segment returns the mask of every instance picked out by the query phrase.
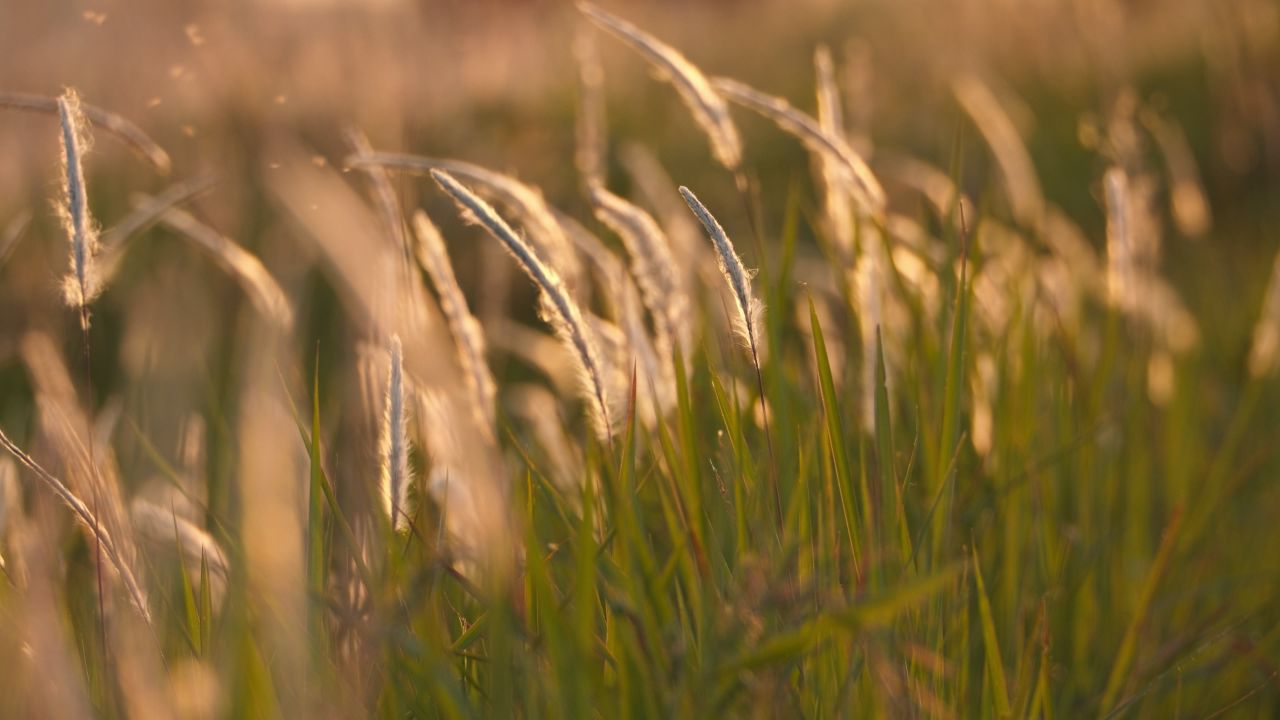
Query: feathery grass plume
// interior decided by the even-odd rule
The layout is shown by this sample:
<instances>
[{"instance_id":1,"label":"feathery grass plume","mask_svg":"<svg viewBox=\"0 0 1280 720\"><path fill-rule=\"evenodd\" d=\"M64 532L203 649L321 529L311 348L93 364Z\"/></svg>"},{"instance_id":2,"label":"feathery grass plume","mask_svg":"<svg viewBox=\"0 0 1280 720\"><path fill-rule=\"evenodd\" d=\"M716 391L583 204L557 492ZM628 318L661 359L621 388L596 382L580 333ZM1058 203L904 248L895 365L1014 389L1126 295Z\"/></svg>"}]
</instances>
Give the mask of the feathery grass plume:
<instances>
[{"instance_id":1,"label":"feathery grass plume","mask_svg":"<svg viewBox=\"0 0 1280 720\"><path fill-rule=\"evenodd\" d=\"M952 83L952 92L961 107L968 115L994 155L1014 217L1026 227L1038 227L1044 213L1044 200L1039 181L1029 154L1013 122L991 89L974 75L963 75Z\"/></svg>"},{"instance_id":2,"label":"feathery grass plume","mask_svg":"<svg viewBox=\"0 0 1280 720\"><path fill-rule=\"evenodd\" d=\"M1104 174L1104 187L1107 221L1107 284L1108 300L1115 308L1128 312L1135 310L1139 301L1136 287L1138 270L1136 262L1131 222L1131 199L1127 174L1120 167L1111 167Z\"/></svg>"},{"instance_id":3,"label":"feathery grass plume","mask_svg":"<svg viewBox=\"0 0 1280 720\"><path fill-rule=\"evenodd\" d=\"M161 175L167 175L172 167L168 153L136 125L122 116L86 103L80 103L79 108L84 118L95 126L119 138L148 160ZM0 92L0 108L48 114L60 114L60 98L23 93Z\"/></svg>"},{"instance_id":4,"label":"feathery grass plume","mask_svg":"<svg viewBox=\"0 0 1280 720\"><path fill-rule=\"evenodd\" d=\"M607 406L615 408L625 407L630 390L633 367L639 366L636 373L649 377L653 377L654 365L651 359L647 366L645 361L638 357L630 341L629 335L618 325L589 311L583 311L583 317L590 332L602 364ZM655 418L652 403L638 400L641 421L651 427Z\"/></svg>"},{"instance_id":5,"label":"feathery grass plume","mask_svg":"<svg viewBox=\"0 0 1280 720\"><path fill-rule=\"evenodd\" d=\"M290 302L282 289L258 259L233 241L204 224L187 212L172 206L161 214L160 223L192 241L207 253L241 285L258 311L284 331L288 331L293 325L293 312ZM142 203L152 200L143 196Z\"/></svg>"},{"instance_id":6,"label":"feathery grass plume","mask_svg":"<svg viewBox=\"0 0 1280 720\"><path fill-rule=\"evenodd\" d=\"M1248 371L1253 378L1260 378L1273 374L1280 369L1280 254L1277 254L1268 286L1264 298L1260 315L1254 329L1248 361Z\"/></svg>"},{"instance_id":7,"label":"feathery grass plume","mask_svg":"<svg viewBox=\"0 0 1280 720\"><path fill-rule=\"evenodd\" d=\"M768 401L765 390L761 360L762 349L758 340L762 305L753 295L750 285L752 274L748 272L737 255L731 241L717 220L687 187L681 186L679 191L694 214L702 224L715 245L718 265L731 291L738 311L733 317L732 326L751 353L757 381L759 404L770 464L770 478L773 491L775 518L780 528L783 522L781 491L779 486L771 432L769 428Z\"/></svg>"},{"instance_id":8,"label":"feathery grass plume","mask_svg":"<svg viewBox=\"0 0 1280 720\"><path fill-rule=\"evenodd\" d=\"M68 305L81 311L82 325L88 322L87 306L97 294L98 287L96 270L94 264L98 250L98 231L89 212L82 160L83 156L90 149L90 138L85 132L86 126L78 96L74 90L68 89L57 99L63 154L62 164L64 197L57 207L71 246L71 269L64 283L64 295Z\"/></svg>"},{"instance_id":9,"label":"feathery grass plume","mask_svg":"<svg viewBox=\"0 0 1280 720\"><path fill-rule=\"evenodd\" d=\"M863 211L874 216L882 215L886 202L882 186L863 158L841 136L833 135L822 128L818 121L794 107L785 99L763 93L741 82L728 78L716 78L713 82L715 89L733 101L758 113L772 121L782 130L794 136L811 152L838 172L840 182Z\"/></svg>"},{"instance_id":10,"label":"feathery grass plume","mask_svg":"<svg viewBox=\"0 0 1280 720\"><path fill-rule=\"evenodd\" d=\"M566 232L597 275L597 286L605 303L625 341L622 354L604 353L606 360L611 362L610 375L621 369L624 376L621 388L611 384L614 395L609 401L615 406L624 406L630 389L630 374L634 363L639 378L645 383L637 398L640 420L650 428L659 415L664 415L674 406L676 397L672 368L658 358L671 356L672 350L669 338L659 329L659 345L666 349L657 350L645 324L644 307L639 290L619 259L592 233L568 216L559 216ZM595 327L604 321L594 319L586 312L589 322ZM655 324L661 325L660 316L655 312Z\"/></svg>"},{"instance_id":11,"label":"feathery grass plume","mask_svg":"<svg viewBox=\"0 0 1280 720\"><path fill-rule=\"evenodd\" d=\"M571 290L575 289L581 266L572 247L550 207L539 190L514 178L464 161L391 153L374 153L366 155L354 155L347 158L348 166L359 167L374 165L399 169L417 174L430 173L439 169L477 186L481 194L494 200L515 216L527 234L529 243L543 260L550 263Z\"/></svg>"},{"instance_id":12,"label":"feathery grass plume","mask_svg":"<svg viewBox=\"0 0 1280 720\"><path fill-rule=\"evenodd\" d=\"M742 155L741 141L736 127L733 123L724 99L717 94L704 74L678 51L641 30L632 24L587 2L580 2L577 7L598 26L610 33L638 52L659 71L660 77L673 85L696 122L709 139L714 157L726 169L736 173L740 168Z\"/></svg>"},{"instance_id":13,"label":"feathery grass plume","mask_svg":"<svg viewBox=\"0 0 1280 720\"><path fill-rule=\"evenodd\" d=\"M486 344L483 329L470 310L465 296L455 276L442 236L425 212L418 210L413 217L418 262L423 266L435 287L440 300L440 307L453 336L460 364L473 399L473 406L480 427L491 434L496 431L496 417L495 408L497 389L492 372L486 360Z\"/></svg>"},{"instance_id":14,"label":"feathery grass plume","mask_svg":"<svg viewBox=\"0 0 1280 720\"><path fill-rule=\"evenodd\" d=\"M626 336L628 345L640 367L640 373L657 391L674 379L657 364L654 346L645 324L643 304L635 284L618 257L593 233L572 217L556 210L557 219L576 249L587 261L588 269L595 274L594 287L605 307L607 313ZM609 398L611 406L622 407L626 402L628 387L619 395ZM651 398L643 392L642 404ZM655 323L660 323L660 318L655 314ZM584 312L590 321L591 312ZM629 370L631 361L626 361Z\"/></svg>"},{"instance_id":15,"label":"feathery grass plume","mask_svg":"<svg viewBox=\"0 0 1280 720\"><path fill-rule=\"evenodd\" d=\"M410 479L408 461L406 405L406 395L401 341L398 335L391 335L388 348L389 360L385 407L380 435L381 452L380 485L383 505L394 530L399 531L406 529L408 522L407 496Z\"/></svg>"},{"instance_id":16,"label":"feathery grass plume","mask_svg":"<svg viewBox=\"0 0 1280 720\"><path fill-rule=\"evenodd\" d=\"M853 209L841 181L841 169L837 161L826 154L820 154L817 160L823 186L823 210L828 232L838 251L851 262L855 251L855 233ZM814 58L816 85L818 124L825 133L833 137L845 137L843 110L831 52L827 46L821 45L815 49Z\"/></svg>"},{"instance_id":17,"label":"feathery grass plume","mask_svg":"<svg viewBox=\"0 0 1280 720\"><path fill-rule=\"evenodd\" d=\"M121 574L122 583L141 586L142 573L132 527L129 519L117 465L107 437L102 435L80 405L80 400L69 371L54 341L44 333L33 331L24 335L20 342L21 357L34 390L38 424L42 434L61 460L68 486L73 492L92 501L92 513L112 539L116 558L130 570Z\"/></svg>"},{"instance_id":18,"label":"feathery grass plume","mask_svg":"<svg viewBox=\"0 0 1280 720\"><path fill-rule=\"evenodd\" d=\"M588 405L594 408L591 414L597 433L604 438L611 437L613 431L608 404L604 368L590 329L586 324L581 310L569 293L555 268L546 264L532 248L513 231L488 203L459 183L447 171L432 169L431 176L458 204L466 216L481 224L487 231L502 243L540 290L544 315L566 344L571 347L580 366L582 382L593 402Z\"/></svg>"},{"instance_id":19,"label":"feathery grass plume","mask_svg":"<svg viewBox=\"0 0 1280 720\"><path fill-rule=\"evenodd\" d=\"M1169 181L1169 200L1173 217L1180 232L1189 237L1196 238L1203 236L1212 225L1211 211L1204 191L1196 161L1184 131L1175 120L1162 117L1153 110L1143 108L1138 115L1139 121L1148 129L1164 159Z\"/></svg>"},{"instance_id":20,"label":"feathery grass plume","mask_svg":"<svg viewBox=\"0 0 1280 720\"><path fill-rule=\"evenodd\" d=\"M4 265L29 226L32 216L30 210L24 209L11 219L0 233L0 268Z\"/></svg>"},{"instance_id":21,"label":"feathery grass plume","mask_svg":"<svg viewBox=\"0 0 1280 720\"><path fill-rule=\"evenodd\" d=\"M60 480L40 465L0 430L0 445L19 462L30 470L49 490L71 509L74 515L96 540L119 577L133 605L147 622L151 624L151 616L146 597L129 565L122 557L112 536L85 503Z\"/></svg>"},{"instance_id":22,"label":"feathery grass plume","mask_svg":"<svg viewBox=\"0 0 1280 720\"><path fill-rule=\"evenodd\" d=\"M682 281L667 238L655 220L644 210L613 194L600 185L591 189L590 197L598 219L616 232L621 239L631 259L631 269L645 304L654 317L662 354L668 354L677 347L687 355L691 350L692 329L690 302Z\"/></svg>"},{"instance_id":23,"label":"feathery grass plume","mask_svg":"<svg viewBox=\"0 0 1280 720\"><path fill-rule=\"evenodd\" d=\"M578 71L578 98L575 131L575 165L587 189L604 182L606 177L606 128L604 87L604 69L600 60L594 34L583 27L575 35L573 51Z\"/></svg>"},{"instance_id":24,"label":"feathery grass plume","mask_svg":"<svg viewBox=\"0 0 1280 720\"><path fill-rule=\"evenodd\" d=\"M1107 212L1107 301L1135 322L1143 324L1152 332L1155 340L1165 349L1180 353L1190 350L1199 343L1198 325L1183 304L1176 290L1150 267L1152 256L1139 254L1133 220L1135 199L1132 194L1128 176L1120 167L1111 167L1104 174L1104 188Z\"/></svg>"},{"instance_id":25,"label":"feathery grass plume","mask_svg":"<svg viewBox=\"0 0 1280 720\"><path fill-rule=\"evenodd\" d=\"M756 354L762 305L755 297L751 288L752 273L744 267L725 231L716 219L687 187L681 186L679 191L694 214L702 224L715 246L718 265L734 297L737 311L734 317L734 329L746 347Z\"/></svg>"}]
</instances>

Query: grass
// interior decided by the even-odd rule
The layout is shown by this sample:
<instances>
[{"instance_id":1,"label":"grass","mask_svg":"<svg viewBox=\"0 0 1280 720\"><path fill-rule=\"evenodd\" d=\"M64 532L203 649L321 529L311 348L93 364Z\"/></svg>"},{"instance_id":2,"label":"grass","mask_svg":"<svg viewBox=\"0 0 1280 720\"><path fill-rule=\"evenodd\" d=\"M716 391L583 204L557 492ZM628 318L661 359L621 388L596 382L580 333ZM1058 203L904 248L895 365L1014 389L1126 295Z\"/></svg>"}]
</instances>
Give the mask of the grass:
<instances>
[{"instance_id":1,"label":"grass","mask_svg":"<svg viewBox=\"0 0 1280 720\"><path fill-rule=\"evenodd\" d=\"M1141 222L1173 225L1161 195L1145 210L1143 183L1166 183L1150 153L1123 149L1123 116L1096 147L1096 174L1046 179L1044 193L1016 182L1029 159L1009 118L986 121L1001 101L971 77L957 93L979 107L951 138L944 201L929 207L872 156L869 163L802 108L730 80L709 81L674 49L590 6L583 12L647 57L685 73L667 99L728 112L714 88L728 88L841 169L808 184L803 161L744 128L742 162L680 161L677 183L697 187L716 217L681 186L694 214L679 226L647 203L589 182L585 198L556 198L475 165L375 153L361 141L351 164L422 169L495 235L466 230L430 179L393 176L406 218L378 175L376 192L297 151L253 187L275 233L297 237L284 253L256 229L242 246L196 217L189 182L142 220L93 197L113 171L86 159L93 215L193 243L122 250L129 236L103 232L112 267L89 326L51 297L18 299L34 320L1 326L0 380L0 441L23 467L0 465L0 667L0 716L201 717L1274 717L1280 706L1280 567L1275 558L1277 373L1250 353L1266 272L1225 307L1192 266L1221 252L1218 228L1198 242L1170 233L1165 258L1108 268L1106 246L1144 241ZM542 323L513 304L498 321L483 310L491 279L519 294L533 288L498 255L469 270L472 245L504 243L548 300L564 343L511 352L510 323ZM551 258L578 252L551 207L576 203L644 236L595 241L641 277L619 283L620 263L564 279ZM394 435L396 477L407 453L408 500L383 511L381 430L392 336L397 407L411 422ZM1169 341L1172 305L1110 300L1104 275L1129 273L1188 310L1198 341ZM1056 235L1043 207L1066 182L1089 187L1098 205L1078 221L1084 249ZM40 221L0 268L0 283L44 273L33 248L64 242ZM172 284L189 276L199 315L166 327L161 304L190 305L144 286ZM187 342L201 350L195 370L155 361ZM835 237L827 208L853 208L853 239ZM427 268L409 267L407 216L414 216ZM520 406L534 386L553 394L555 413ZM98 508L100 482L138 505ZM179 444L172 417L199 418L190 445ZM792 165L753 167L757 142ZM654 340L659 368L641 366L635 343ZM738 138L731 119L713 112L708 133ZM670 235L670 256L645 257L645 244ZM664 287L680 288L680 312L661 307ZM70 372L90 346L93 360L84 381ZM22 95L21 109L49 113L46 99ZM714 235L682 243L694 219ZM1268 271L1275 244L1252 250Z\"/></svg>"}]
</instances>

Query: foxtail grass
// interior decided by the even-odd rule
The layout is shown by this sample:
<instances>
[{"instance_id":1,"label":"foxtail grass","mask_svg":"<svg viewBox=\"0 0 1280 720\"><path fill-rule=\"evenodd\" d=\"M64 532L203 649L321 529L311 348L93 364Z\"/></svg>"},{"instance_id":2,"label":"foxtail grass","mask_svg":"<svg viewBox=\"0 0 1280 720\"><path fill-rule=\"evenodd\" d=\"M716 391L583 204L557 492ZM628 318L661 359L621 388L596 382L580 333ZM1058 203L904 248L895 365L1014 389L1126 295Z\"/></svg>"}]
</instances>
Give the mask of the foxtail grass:
<instances>
[{"instance_id":1,"label":"foxtail grass","mask_svg":"<svg viewBox=\"0 0 1280 720\"><path fill-rule=\"evenodd\" d=\"M839 162L825 153L819 155L818 165L823 183L823 212L828 233L846 260L852 258L856 241L853 209L850 203L850 197L841 184L842 172ZM845 138L843 109L835 75L835 68L829 48L824 45L815 49L814 60L816 82L817 118L819 128L831 138Z\"/></svg>"},{"instance_id":2,"label":"foxtail grass","mask_svg":"<svg viewBox=\"0 0 1280 720\"><path fill-rule=\"evenodd\" d=\"M151 624L151 613L146 597L133 571L123 558L114 540L87 504L68 488L66 484L45 469L0 430L0 445L40 480L42 484L67 506L95 540L118 575L134 607L147 622Z\"/></svg>"},{"instance_id":3,"label":"foxtail grass","mask_svg":"<svg viewBox=\"0 0 1280 720\"><path fill-rule=\"evenodd\" d=\"M661 73L661 77L673 85L687 108L710 142L714 157L724 167L734 173L739 171L742 158L741 140L724 101L713 88L706 75L677 50L628 22L589 3L581 2L577 6L590 20L639 53Z\"/></svg>"},{"instance_id":4,"label":"foxtail grass","mask_svg":"<svg viewBox=\"0 0 1280 720\"><path fill-rule=\"evenodd\" d=\"M540 290L545 316L562 339L572 350L581 372L581 379L591 400L588 406L593 408L591 415L596 431L602 438L610 438L613 432L607 398L605 371L595 341L578 305L573 299L557 271L546 263L496 212L490 205L443 170L432 169L431 176L457 203L467 218L480 224L503 245Z\"/></svg>"},{"instance_id":5,"label":"foxtail grass","mask_svg":"<svg viewBox=\"0 0 1280 720\"><path fill-rule=\"evenodd\" d=\"M751 286L752 273L746 269L736 252L732 242L718 221L687 187L681 186L679 191L695 216L703 226L714 244L719 268L734 297L737 312L733 316L733 325L735 332L751 354L757 381L767 446L769 451L775 507L778 523L782 523L782 501L777 479L776 464L768 418L767 401L760 358L762 303L756 298Z\"/></svg>"},{"instance_id":6,"label":"foxtail grass","mask_svg":"<svg viewBox=\"0 0 1280 720\"><path fill-rule=\"evenodd\" d=\"M544 261L550 264L573 290L580 270L579 263L571 245L556 219L553 211L537 189L514 178L465 161L388 153L351 155L346 162L353 167L379 166L403 170L417 174L427 174L439 169L473 184L482 195L498 203L514 216L527 233L529 243Z\"/></svg>"},{"instance_id":7,"label":"foxtail grass","mask_svg":"<svg viewBox=\"0 0 1280 720\"><path fill-rule=\"evenodd\" d=\"M80 111L85 119L97 127L119 138L148 160L158 173L166 176L171 170L170 156L165 150L134 123L120 115L86 103L80 103ZM28 93L0 92L0 108L47 114L61 114L60 98L50 97Z\"/></svg>"},{"instance_id":8,"label":"foxtail grass","mask_svg":"<svg viewBox=\"0 0 1280 720\"><path fill-rule=\"evenodd\" d=\"M655 220L646 211L601 187L592 187L590 194L598 218L621 238L631 260L632 272L645 304L654 318L659 331L658 335L665 355L677 346L685 353L689 352L692 333L690 302L667 238Z\"/></svg>"},{"instance_id":9,"label":"foxtail grass","mask_svg":"<svg viewBox=\"0 0 1280 720\"><path fill-rule=\"evenodd\" d=\"M393 335L388 342L388 364L384 411L380 434L380 485L383 508L394 530L399 531L407 527L409 514L407 505L408 489L410 484L408 458L406 396L401 340L397 335Z\"/></svg>"},{"instance_id":10,"label":"foxtail grass","mask_svg":"<svg viewBox=\"0 0 1280 720\"><path fill-rule=\"evenodd\" d=\"M62 162L64 196L58 207L70 244L70 269L63 283L64 295L68 305L80 312L82 328L88 328L88 306L99 291L95 262L98 251L98 231L89 211L82 156L89 150L90 142L78 95L70 88L57 100L63 153Z\"/></svg>"},{"instance_id":11,"label":"foxtail grass","mask_svg":"<svg viewBox=\"0 0 1280 720\"><path fill-rule=\"evenodd\" d=\"M799 140L822 161L829 163L838 170L841 183L866 214L877 216L883 213L886 200L882 186L863 158L841 137L824 130L818 121L795 108L784 99L763 93L741 82L727 78L715 78L714 87L733 101L758 113L772 121L781 129Z\"/></svg>"}]
</instances>

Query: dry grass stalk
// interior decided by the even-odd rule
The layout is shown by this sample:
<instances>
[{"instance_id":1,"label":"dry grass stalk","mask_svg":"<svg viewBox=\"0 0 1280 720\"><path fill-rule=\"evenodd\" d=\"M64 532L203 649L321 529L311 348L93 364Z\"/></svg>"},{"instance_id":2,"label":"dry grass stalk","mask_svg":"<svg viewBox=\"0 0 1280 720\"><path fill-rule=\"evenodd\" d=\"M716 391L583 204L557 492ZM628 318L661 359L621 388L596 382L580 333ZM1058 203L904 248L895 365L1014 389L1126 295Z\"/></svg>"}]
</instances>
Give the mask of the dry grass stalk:
<instances>
[{"instance_id":1,"label":"dry grass stalk","mask_svg":"<svg viewBox=\"0 0 1280 720\"><path fill-rule=\"evenodd\" d=\"M644 385L636 398L641 422L650 428L659 415L664 415L675 403L674 379L670 367L658 358L670 356L672 347L669 340L664 341L660 330L659 344L666 348L660 356L645 324L644 309L639 290L619 259L596 237L571 218L560 216L566 232L597 275L597 286L602 292L602 298L625 339L625 346L621 352L603 353L610 366L612 404L619 407L625 404L629 391L630 375L633 365ZM588 318L594 329L605 321L591 318L588 312ZM655 314L655 318L661 326L661 317Z\"/></svg>"},{"instance_id":2,"label":"dry grass stalk","mask_svg":"<svg viewBox=\"0 0 1280 720\"><path fill-rule=\"evenodd\" d=\"M160 216L160 222L193 242L211 256L218 264L238 281L260 313L277 325L280 330L288 331L293 325L293 310L285 293L258 259L231 240L204 224L188 213L177 208L169 208Z\"/></svg>"},{"instance_id":3,"label":"dry grass stalk","mask_svg":"<svg viewBox=\"0 0 1280 720\"><path fill-rule=\"evenodd\" d=\"M83 410L69 372L51 338L43 333L31 332L21 339L21 356L34 389L40 430L60 459L70 490L93 501L92 513L105 532L113 538L114 551L119 561L129 569L120 577L131 594L131 584L139 588L141 573L137 564L138 555L114 456L106 436L99 436Z\"/></svg>"},{"instance_id":4,"label":"dry grass stalk","mask_svg":"<svg viewBox=\"0 0 1280 720\"><path fill-rule=\"evenodd\" d=\"M845 259L851 262L854 254L855 234L853 209L841 183L841 169L838 163L826 154L820 154L817 162L822 180L823 196L823 211L827 227L827 232ZM818 122L820 128L831 137L845 137L844 120L839 88L836 81L834 64L829 48L822 44L814 52Z\"/></svg>"},{"instance_id":5,"label":"dry grass stalk","mask_svg":"<svg viewBox=\"0 0 1280 720\"><path fill-rule=\"evenodd\" d=\"M667 238L655 220L646 211L598 186L591 189L591 198L597 217L621 238L631 260L632 273L639 288L645 305L653 315L658 332L659 350L668 356L677 346L684 353L690 352L692 329L690 302L681 278Z\"/></svg>"},{"instance_id":6,"label":"dry grass stalk","mask_svg":"<svg viewBox=\"0 0 1280 720\"><path fill-rule=\"evenodd\" d=\"M216 181L215 176L207 174L175 183L154 197L134 194L134 209L119 222L104 231L101 238L101 251L98 257L97 266L98 283L100 288L105 288L113 279L127 250L131 246L130 241L135 235L144 231L160 221L161 217L167 210L187 202L211 189Z\"/></svg>"},{"instance_id":7,"label":"dry grass stalk","mask_svg":"<svg viewBox=\"0 0 1280 720\"><path fill-rule=\"evenodd\" d=\"M413 217L418 261L426 271L437 291L442 312L453 336L463 374L472 398L473 407L479 426L492 435L496 430L495 406L497 393L496 382L486 360L486 344L483 329L470 310L465 296L456 278L442 236L425 212L418 210Z\"/></svg>"},{"instance_id":8,"label":"dry grass stalk","mask_svg":"<svg viewBox=\"0 0 1280 720\"><path fill-rule=\"evenodd\" d=\"M716 219L687 187L682 186L678 189L691 210L703 225L716 248L719 268L732 292L738 312L734 316L733 327L750 351L755 371L764 431L771 467L770 477L773 491L775 518L780 527L783 522L781 492L778 484L775 458L767 411L768 404L764 386L759 335L761 330L759 326L763 308L752 292L750 284L752 275L744 267L725 231Z\"/></svg>"},{"instance_id":9,"label":"dry grass stalk","mask_svg":"<svg viewBox=\"0 0 1280 720\"><path fill-rule=\"evenodd\" d=\"M379 214L400 259L399 268L408 280L413 268L414 243L406 230L400 205L385 167L378 165L366 165L361 167L369 180ZM401 303L410 315L409 321L412 326L419 326L427 317L421 305L413 298L414 282L408 281L404 288L408 294L405 298L387 297L378 300L389 308ZM357 155L370 155L373 151L366 136L359 130L353 127L346 131L347 142ZM387 284L389 293L395 284Z\"/></svg>"},{"instance_id":10,"label":"dry grass stalk","mask_svg":"<svg viewBox=\"0 0 1280 720\"><path fill-rule=\"evenodd\" d=\"M661 78L672 84L697 123L708 137L715 159L728 170L737 172L741 166L742 151L741 140L724 101L712 87L706 76L678 51L641 30L634 25L589 3L583 2L577 6L588 18L638 52L657 69Z\"/></svg>"},{"instance_id":11,"label":"dry grass stalk","mask_svg":"<svg viewBox=\"0 0 1280 720\"><path fill-rule=\"evenodd\" d=\"M720 287L718 275L711 257L713 250L705 243L698 223L690 215L672 180L654 153L644 145L630 143L623 146L620 152L620 159L640 198L654 212L671 244L678 266L682 269L685 287L691 295L697 292L699 281L707 286ZM695 324L700 323L701 314L694 317Z\"/></svg>"},{"instance_id":12,"label":"dry grass stalk","mask_svg":"<svg viewBox=\"0 0 1280 720\"><path fill-rule=\"evenodd\" d=\"M540 290L544 315L566 344L571 347L580 367L582 384L593 401L592 417L597 433L606 438L612 435L604 369L590 329L586 324L581 310L568 291L556 270L544 262L534 250L511 229L489 204L459 183L446 171L432 170L431 175L442 188L453 197L468 218L477 222L504 245Z\"/></svg>"},{"instance_id":13,"label":"dry grass stalk","mask_svg":"<svg viewBox=\"0 0 1280 720\"><path fill-rule=\"evenodd\" d=\"M151 618L146 597L132 570L122 557L113 537L84 502L61 481L46 470L11 440L4 432L0 429L0 445L29 470L56 496L71 509L78 520L96 540L120 579L133 605L149 625Z\"/></svg>"},{"instance_id":14,"label":"dry grass stalk","mask_svg":"<svg viewBox=\"0 0 1280 720\"><path fill-rule=\"evenodd\" d=\"M763 93L741 82L727 78L715 78L714 87L733 101L753 110L774 122L779 128L795 137L822 161L829 162L838 173L840 185L845 187L863 212L875 216L882 214L887 201L882 186L863 158L840 136L835 136L823 129L817 120L795 108L784 99Z\"/></svg>"},{"instance_id":15,"label":"dry grass stalk","mask_svg":"<svg viewBox=\"0 0 1280 720\"><path fill-rule=\"evenodd\" d=\"M528 235L528 241L544 261L551 264L572 290L575 286L580 270L579 263L552 210L538 190L509 176L463 161L390 153L374 153L366 155L354 155L346 159L351 167L383 166L420 174L441 170L475 185L482 194L498 203L515 216Z\"/></svg>"},{"instance_id":16,"label":"dry grass stalk","mask_svg":"<svg viewBox=\"0 0 1280 720\"><path fill-rule=\"evenodd\" d=\"M136 125L122 116L86 103L80 103L80 110L86 120L95 126L116 136L129 145L150 162L160 174L167 175L170 170L171 162L168 154ZM0 108L50 114L60 114L59 98L24 93L0 92Z\"/></svg>"}]
</instances>

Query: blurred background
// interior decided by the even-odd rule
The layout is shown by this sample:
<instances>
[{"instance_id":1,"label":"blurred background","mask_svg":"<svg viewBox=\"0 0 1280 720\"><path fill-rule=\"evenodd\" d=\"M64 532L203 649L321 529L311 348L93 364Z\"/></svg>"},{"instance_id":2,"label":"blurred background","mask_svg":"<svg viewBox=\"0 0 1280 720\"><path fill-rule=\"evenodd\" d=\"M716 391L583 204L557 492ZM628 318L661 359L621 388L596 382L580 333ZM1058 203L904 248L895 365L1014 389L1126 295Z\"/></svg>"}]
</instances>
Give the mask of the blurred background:
<instances>
[{"instance_id":1,"label":"blurred background","mask_svg":"<svg viewBox=\"0 0 1280 720\"><path fill-rule=\"evenodd\" d=\"M93 306L92 398L104 427L123 417L113 445L130 491L151 481L158 456L181 459L186 436L209 437L189 465L208 475L209 507L226 510L236 470L235 420L240 387L288 385L294 398L306 397L314 354L324 372L322 398L343 410L371 397L352 350L370 335L350 297L367 298L377 279L360 265L385 238L363 173L344 170L352 130L362 131L374 149L461 159L507 173L542 189L550 204L598 230L573 162L580 89L575 49L588 25L570 2L522 0L0 0L0 92L55 96L72 86L86 102L130 118L169 152L166 174L102 131L86 159L89 205L106 229L128 216L138 192L155 195L178 182L210 175L214 186L183 207L257 256L295 304L297 324L288 351L262 350L251 304L235 281L167 229L135 237L112 285ZM990 151L952 94L959 76L982 77L1027 147L1046 200L1070 217L1100 256L1106 244L1102 176L1112 161L1100 146L1117 106L1169 133L1173 148L1147 148L1152 170L1189 178L1208 210L1186 223L1160 214L1165 244L1159 266L1200 324L1201 348L1188 360L1207 427L1232 414L1259 306L1280 240L1280 5L1270 0L673 0L599 3L679 49L708 74L731 76L813 113L816 45L832 49L850 139L878 171L895 157L918 157L955 176L985 215L1006 221L1011 216ZM53 207L60 190L56 116L0 109L0 240L13 240L0 251L0 427L35 436L29 374L40 356L20 341L34 330L51 337L68 362L81 359L80 324L60 299L68 245ZM691 186L737 238L750 237L743 200L670 86L657 81L634 51L593 30L603 66L609 186L621 195L640 197L621 161L625 146L648 148L676 183ZM535 293L494 242L458 222L456 211L428 179L392 173L392 182L405 213L424 207L442 227L462 286L498 348L520 342L500 331L504 318L532 322ZM800 197L800 259L820 261L813 174L804 148L755 115L734 109L764 220L764 243L776 239L789 197ZM364 480L376 463L368 413L325 410L326 436L363 438L334 456L338 483ZM285 441L243 451L278 459L244 471L245 477L301 478L288 414L276 406L263 422ZM1256 547L1271 535L1279 485L1258 483L1234 510L1242 545ZM895 214L925 216L918 193L889 192ZM496 351L493 364L500 382L527 371ZM1246 460L1274 463L1274 454L1259 441ZM759 247L741 242L748 267L760 265ZM1272 386L1259 415L1274 425Z\"/></svg>"},{"instance_id":2,"label":"blurred background","mask_svg":"<svg viewBox=\"0 0 1280 720\"><path fill-rule=\"evenodd\" d=\"M172 171L164 177L121 143L101 133L87 162L90 206L104 228L126 215L132 192L159 192L174 181L212 173L218 184L194 203L200 218L259 255L288 292L300 296L304 343L340 332L331 292L296 259L314 256L304 211L338 211L327 198L279 192L294 165L338 169L351 149L344 132L359 128L376 149L460 158L512 174L541 188L554 205L585 221L592 217L572 165L579 79L572 49L585 24L570 2L413 0L53 1L0 4L0 90L51 95L74 86L85 100L135 121L171 154ZM1240 364L1262 292L1280 224L1276 182L1280 161L1280 5L1264 0L1020 0L944 1L724 0L603 4L675 46L708 73L733 76L813 112L813 47L829 45L835 57L850 136L876 166L878 147L923 158L959 173L964 186L990 207L995 168L949 91L959 73L978 73L994 90L1027 145L1047 198L1075 220L1098 249L1104 241L1099 128L1122 94L1171 123L1184 137L1210 209L1206 235L1168 241L1163 268L1204 323L1206 363ZM178 244L149 236L127 255L119 284L97 304L98 329L121 354L96 358L93 370L103 398L122 391L130 379L173 380L165 403L174 413L199 404L200 386L219 364L211 362L244 300L232 282ZM0 227L32 218L14 246L0 291L0 360L14 357L13 339L31 327L75 329L57 298L67 250L52 207L58 180L58 141L51 116L3 111L0 124ZM597 38L603 63L611 185L630 191L615 151L629 142L649 147L677 182L699 188L712 206L739 207L730 177L710 160L707 144L667 84L656 82L639 58L611 38ZM746 137L746 166L757 179L766 217L778 217L792 188L811 184L803 149L755 116L735 113ZM397 174L392 176L404 208L427 207L444 226L464 288L512 273L494 243L459 242L456 215L427 181ZM482 317L528 313L532 289L522 281L475 298ZM0 376L5 392L22 393L21 369L5 361ZM157 433L176 435L178 423L158 422ZM353 172L345 178L354 191L365 189ZM744 220L729 214L731 232Z\"/></svg>"}]
</instances>

